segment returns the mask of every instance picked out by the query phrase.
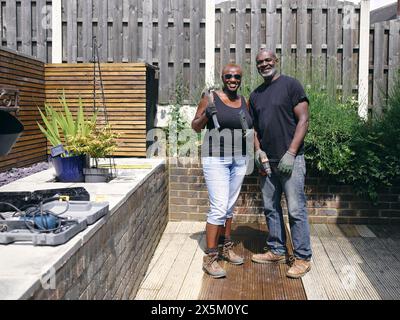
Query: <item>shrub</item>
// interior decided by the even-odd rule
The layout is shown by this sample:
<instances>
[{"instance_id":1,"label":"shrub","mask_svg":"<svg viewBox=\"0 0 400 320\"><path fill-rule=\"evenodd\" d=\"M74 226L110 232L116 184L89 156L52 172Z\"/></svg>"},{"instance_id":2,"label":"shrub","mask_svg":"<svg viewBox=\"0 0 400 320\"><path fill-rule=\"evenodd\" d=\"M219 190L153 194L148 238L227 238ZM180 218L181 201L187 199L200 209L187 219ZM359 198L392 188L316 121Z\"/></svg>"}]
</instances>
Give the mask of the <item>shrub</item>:
<instances>
[{"instance_id":1,"label":"shrub","mask_svg":"<svg viewBox=\"0 0 400 320\"><path fill-rule=\"evenodd\" d=\"M337 181L353 185L358 194L367 196L372 200L376 202L379 188L390 186L400 175L400 130L399 126L400 120L400 81L398 77L388 97L386 111L381 117L372 119L367 122L362 121L357 115L357 104L352 99L342 103L330 97L323 91L318 90L313 87L306 90L310 100L310 128L305 140L306 150L306 156L311 166L319 171L332 177Z\"/></svg>"},{"instance_id":2,"label":"shrub","mask_svg":"<svg viewBox=\"0 0 400 320\"><path fill-rule=\"evenodd\" d=\"M336 99L328 96L326 92L312 88L307 91L310 102L310 128L305 140L306 150L306 157L310 161L312 166L319 170L335 176L340 180L340 175L344 173L349 166L354 155L354 151L352 147L359 136L362 123L354 106L354 102L350 100L343 103Z\"/></svg>"}]
</instances>

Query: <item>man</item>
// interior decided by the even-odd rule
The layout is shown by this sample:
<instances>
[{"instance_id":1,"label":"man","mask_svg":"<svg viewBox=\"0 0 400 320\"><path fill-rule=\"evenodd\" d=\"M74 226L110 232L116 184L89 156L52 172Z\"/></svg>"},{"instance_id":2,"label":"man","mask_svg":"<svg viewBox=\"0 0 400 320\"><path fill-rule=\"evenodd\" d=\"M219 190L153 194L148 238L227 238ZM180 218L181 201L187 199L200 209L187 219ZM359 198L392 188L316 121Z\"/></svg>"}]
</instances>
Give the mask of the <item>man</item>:
<instances>
[{"instance_id":1,"label":"man","mask_svg":"<svg viewBox=\"0 0 400 320\"><path fill-rule=\"evenodd\" d=\"M300 278L310 270L311 249L310 242L310 234L304 189L305 171L304 148L303 143L308 127L308 99L301 84L295 79L287 76L278 74L276 69L277 57L275 52L261 48L256 58L256 63L259 74L264 78L264 83L251 93L249 103L256 133L255 146L257 163L268 157L272 171L271 175L262 174L261 185L265 214L269 232L267 242L269 250L265 253L252 255L252 261L258 263L287 263L286 235L281 203L282 191L286 196L294 255L294 261L286 275L291 278Z\"/></svg>"}]
</instances>

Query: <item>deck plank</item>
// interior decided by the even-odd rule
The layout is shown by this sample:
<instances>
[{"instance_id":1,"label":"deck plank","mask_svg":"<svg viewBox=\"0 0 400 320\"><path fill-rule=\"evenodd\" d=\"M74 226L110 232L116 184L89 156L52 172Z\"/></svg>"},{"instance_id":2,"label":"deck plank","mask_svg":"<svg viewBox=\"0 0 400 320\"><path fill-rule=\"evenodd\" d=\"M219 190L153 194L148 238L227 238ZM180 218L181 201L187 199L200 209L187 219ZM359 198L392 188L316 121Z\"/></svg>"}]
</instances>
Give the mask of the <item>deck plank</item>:
<instances>
[{"instance_id":1,"label":"deck plank","mask_svg":"<svg viewBox=\"0 0 400 320\"><path fill-rule=\"evenodd\" d=\"M312 243L313 259L313 263L318 272L321 276L320 279L330 300L348 300L349 298L348 294L344 289L341 282L323 245L319 237L312 236L311 243Z\"/></svg>"},{"instance_id":2,"label":"deck plank","mask_svg":"<svg viewBox=\"0 0 400 320\"><path fill-rule=\"evenodd\" d=\"M372 238L376 238L376 235L365 225L355 225L355 227L357 231L360 235L362 237Z\"/></svg>"},{"instance_id":3,"label":"deck plank","mask_svg":"<svg viewBox=\"0 0 400 320\"><path fill-rule=\"evenodd\" d=\"M159 259L155 268L153 268L153 272L150 272L142 283L141 288L145 289L160 290L164 282L166 277L179 253L179 252L187 237L185 234L175 234L172 240L171 240Z\"/></svg>"},{"instance_id":4,"label":"deck plank","mask_svg":"<svg viewBox=\"0 0 400 320\"><path fill-rule=\"evenodd\" d=\"M177 229L181 223L180 221L169 221L164 231L164 234L169 234L167 233L175 234Z\"/></svg>"},{"instance_id":5,"label":"deck plank","mask_svg":"<svg viewBox=\"0 0 400 320\"><path fill-rule=\"evenodd\" d=\"M328 226L324 224L316 224L312 226L315 231L317 236L320 237L331 237L332 235L332 234L328 228Z\"/></svg>"},{"instance_id":6,"label":"deck plank","mask_svg":"<svg viewBox=\"0 0 400 320\"><path fill-rule=\"evenodd\" d=\"M265 243L266 233L260 226L255 225L251 226L242 226L232 231L233 236L240 244L235 248L236 252L243 255L245 259L245 263L241 266L235 266L224 263L227 273L227 277L223 279L213 279L205 274L202 290L200 295L200 299L210 300L231 299L235 300L239 299L246 300L302 300L306 299L306 295L301 280L288 279L285 274L288 268L286 265L262 264L253 263L251 260L251 254L262 252Z\"/></svg>"},{"instance_id":7,"label":"deck plank","mask_svg":"<svg viewBox=\"0 0 400 320\"><path fill-rule=\"evenodd\" d=\"M179 252L168 273L156 297L156 300L176 300L184 280L195 255L196 251L199 246L199 241L201 241L201 236L195 236L193 237L187 236L184 243L179 250Z\"/></svg>"},{"instance_id":8,"label":"deck plank","mask_svg":"<svg viewBox=\"0 0 400 320\"><path fill-rule=\"evenodd\" d=\"M236 266L220 261L227 272L227 277L223 279L213 279L201 271L205 245L205 222L169 222L157 248L135 299L162 300L290 300L299 299L321 300L400 299L400 232L398 226L344 225L311 225L311 242L313 254L311 271L300 280L293 280L286 277L287 265L276 265L258 264L251 261L251 254L263 252L267 234L265 225L250 224L233 226L232 236L236 244L235 251L246 259L244 265Z\"/></svg>"},{"instance_id":9,"label":"deck plank","mask_svg":"<svg viewBox=\"0 0 400 320\"><path fill-rule=\"evenodd\" d=\"M379 299L379 297L374 290L370 291L365 288L360 278L362 278L362 272L358 272L357 265L350 263L345 255L342 251L338 243L338 239L332 238L321 238L321 241L336 272L341 282L343 288L349 295L350 299L355 300L362 300L369 299L367 300L375 299L373 300Z\"/></svg>"},{"instance_id":10,"label":"deck plank","mask_svg":"<svg viewBox=\"0 0 400 320\"><path fill-rule=\"evenodd\" d=\"M194 300L198 299L200 292L202 284L203 278L202 264L203 260L205 244L205 234L203 233L200 237L199 244L197 248L194 256L192 260L185 278L184 279L177 297L178 300Z\"/></svg>"},{"instance_id":11,"label":"deck plank","mask_svg":"<svg viewBox=\"0 0 400 320\"><path fill-rule=\"evenodd\" d=\"M161 256L165 250L172 240L174 236L175 235L171 234L167 233L168 234L163 234L157 247L155 251L151 261L148 268L148 273L150 273L154 267L155 266L157 265L158 260Z\"/></svg>"},{"instance_id":12,"label":"deck plank","mask_svg":"<svg viewBox=\"0 0 400 320\"><path fill-rule=\"evenodd\" d=\"M351 240L343 238L344 239L338 239L338 244L343 252L347 257L351 266L356 273L365 288L372 298L370 299L390 299L391 295L379 280L374 271L352 243Z\"/></svg>"},{"instance_id":13,"label":"deck plank","mask_svg":"<svg viewBox=\"0 0 400 320\"><path fill-rule=\"evenodd\" d=\"M376 241L375 239L357 238L352 238L351 241L352 245L358 250L360 254L369 266L371 271L374 275L374 278L378 281L379 285L375 284L374 287L377 288L385 288L385 292L387 292L391 297L385 296L385 299L398 299L400 295L399 296L399 291L396 287L396 279L391 273L389 268L385 265L384 260L380 258L381 254L377 254L374 250L371 250L371 246L372 242Z\"/></svg>"}]
</instances>

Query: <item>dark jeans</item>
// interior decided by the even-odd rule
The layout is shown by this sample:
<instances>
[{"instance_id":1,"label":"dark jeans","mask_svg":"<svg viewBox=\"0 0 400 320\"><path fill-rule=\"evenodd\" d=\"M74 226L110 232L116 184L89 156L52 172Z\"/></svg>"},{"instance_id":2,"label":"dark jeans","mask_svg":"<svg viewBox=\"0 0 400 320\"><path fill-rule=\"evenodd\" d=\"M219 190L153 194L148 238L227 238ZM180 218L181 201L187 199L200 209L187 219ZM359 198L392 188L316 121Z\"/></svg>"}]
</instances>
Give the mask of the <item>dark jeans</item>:
<instances>
[{"instance_id":1,"label":"dark jeans","mask_svg":"<svg viewBox=\"0 0 400 320\"><path fill-rule=\"evenodd\" d=\"M286 236L282 211L281 202L282 191L286 197L288 207L289 221L295 257L300 259L309 260L312 256L310 241L310 231L306 206L306 198L304 190L304 186L306 170L304 155L300 155L295 158L294 168L291 176L281 175L277 170L277 164L271 164L273 173L271 177L261 177L261 187L264 205L264 212L269 231L267 244L273 253L281 255L286 253Z\"/></svg>"}]
</instances>

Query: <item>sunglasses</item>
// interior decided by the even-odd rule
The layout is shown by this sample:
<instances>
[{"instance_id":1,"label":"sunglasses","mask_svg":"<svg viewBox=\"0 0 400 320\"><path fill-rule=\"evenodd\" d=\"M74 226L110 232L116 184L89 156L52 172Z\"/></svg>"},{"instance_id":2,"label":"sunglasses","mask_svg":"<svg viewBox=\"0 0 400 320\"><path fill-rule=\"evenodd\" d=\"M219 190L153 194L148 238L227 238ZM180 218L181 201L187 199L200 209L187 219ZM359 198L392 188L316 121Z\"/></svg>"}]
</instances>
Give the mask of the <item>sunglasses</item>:
<instances>
[{"instance_id":1,"label":"sunglasses","mask_svg":"<svg viewBox=\"0 0 400 320\"><path fill-rule=\"evenodd\" d=\"M236 79L237 80L241 80L242 76L239 74L225 74L224 77L224 79L228 80L232 78L232 77Z\"/></svg>"}]
</instances>

